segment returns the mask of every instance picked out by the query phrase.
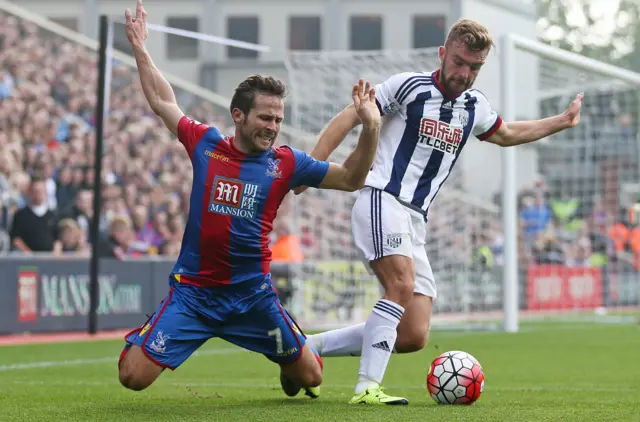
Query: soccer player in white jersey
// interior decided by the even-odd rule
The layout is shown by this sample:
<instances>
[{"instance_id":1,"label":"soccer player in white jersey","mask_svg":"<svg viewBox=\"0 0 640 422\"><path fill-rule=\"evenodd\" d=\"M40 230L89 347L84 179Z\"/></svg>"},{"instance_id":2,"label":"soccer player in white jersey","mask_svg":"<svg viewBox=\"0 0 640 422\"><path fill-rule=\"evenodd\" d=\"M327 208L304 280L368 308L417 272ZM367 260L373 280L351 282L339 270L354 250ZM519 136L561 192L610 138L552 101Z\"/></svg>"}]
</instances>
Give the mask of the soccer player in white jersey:
<instances>
[{"instance_id":1,"label":"soccer player in white jersey","mask_svg":"<svg viewBox=\"0 0 640 422\"><path fill-rule=\"evenodd\" d=\"M436 296L436 287L432 270L425 251L426 220L429 207L448 176L471 135L480 140L504 147L516 146L538 140L578 124L583 95L579 94L564 113L546 119L533 121L503 122L484 95L472 86L493 44L491 36L481 24L467 19L458 21L451 29L444 46L439 48L440 68L434 72L410 72L393 75L375 88L378 107L384 116L378 151L364 187L359 193L352 212L352 228L355 241L368 267L378 278L384 290L384 297L377 302L365 323L312 336L309 340L323 356L361 356L358 381L351 404L408 404L407 399L386 395L380 387L391 353L407 353L421 350L427 343L433 300ZM332 119L321 135L311 156L325 161L352 129L360 123L354 108L350 106Z\"/></svg>"}]
</instances>

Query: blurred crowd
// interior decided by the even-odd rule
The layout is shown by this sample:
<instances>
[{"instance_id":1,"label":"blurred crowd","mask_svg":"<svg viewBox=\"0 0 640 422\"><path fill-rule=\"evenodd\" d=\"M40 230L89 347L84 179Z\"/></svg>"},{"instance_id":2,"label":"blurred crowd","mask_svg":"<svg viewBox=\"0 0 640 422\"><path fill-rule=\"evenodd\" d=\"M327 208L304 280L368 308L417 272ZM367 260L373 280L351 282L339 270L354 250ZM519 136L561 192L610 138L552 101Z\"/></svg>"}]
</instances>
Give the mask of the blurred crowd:
<instances>
[{"instance_id":1,"label":"blurred crowd","mask_svg":"<svg viewBox=\"0 0 640 422\"><path fill-rule=\"evenodd\" d=\"M97 61L96 54L75 43L42 31L33 24L0 13L0 147L0 252L36 252L88 256L90 242L98 241L102 255L121 258L154 255L177 256L182 239L192 178L191 164L183 148L150 110L142 93L136 72L114 61L109 110L105 120L102 211L98 217L101 234L99 239L90 239L89 224L94 219L92 190L94 179ZM637 268L640 255L640 232L630 212L603 208L603 200L588 201L565 192L553 194L541 184L521 193L519 201L520 229L519 255L522 265L550 263L599 266L612 260ZM355 258L350 236L350 211L354 196L342 192L310 191L294 199L287 197L274 226L273 240L274 258L284 260ZM484 268L502 265L504 244L499 215L481 210L473 214L473 223L465 222L471 213L457 202L447 208L447 200L439 197L430 216L430 236L441 240L427 244L432 262L449 263L454 267L469 264ZM178 90L178 101L191 118L225 129L231 126L227 111ZM309 145L293 144L308 151Z\"/></svg>"},{"instance_id":2,"label":"blurred crowd","mask_svg":"<svg viewBox=\"0 0 640 422\"><path fill-rule=\"evenodd\" d=\"M592 202L564 191L554 196L542 182L534 187L521 192L518 201L519 224L518 241L519 268L527 268L532 265L556 264L572 267L607 267L621 271L640 271L640 208L636 209L636 203L640 204L640 197L637 202L631 201L627 207L611 208L605 207L602 199L597 198ZM504 237L501 223L495 219L482 219L480 223L474 224L471 230L470 251L470 263L474 268L487 269L502 265L504 261Z\"/></svg>"},{"instance_id":3,"label":"blurred crowd","mask_svg":"<svg viewBox=\"0 0 640 422\"><path fill-rule=\"evenodd\" d=\"M35 24L7 15L0 15L0 129L0 252L51 252L57 254L88 255L91 241L89 227L93 217L93 188L95 173L95 126L96 85L98 75L96 54L83 46L38 28ZM114 60L110 85L111 93L104 128L102 209L98 217L101 235L97 240L104 254L125 257L152 255L178 256L187 213L193 168L183 147L152 112L145 101L136 71ZM335 228L334 213L305 213L301 219L292 219L294 205L306 209L331 200L336 192L320 193L313 192L296 201L288 199L283 203L273 233L274 259L301 260L304 255L320 257L345 246L343 228L336 229L335 236L320 234L322 230L313 230L328 224ZM216 127L228 135L233 128L227 110L174 87L179 104L191 118ZM281 133L280 142L303 148L310 146L294 142ZM41 228L49 233L43 243Z\"/></svg>"},{"instance_id":4,"label":"blurred crowd","mask_svg":"<svg viewBox=\"0 0 640 422\"><path fill-rule=\"evenodd\" d=\"M36 251L87 254L89 241L89 223L93 218L93 188L95 172L95 116L97 65L96 54L72 42L41 32L36 25L5 15L0 16L0 109L0 193L3 236L2 250ZM136 74L126 67L114 62L109 112L105 120L103 162L103 206L99 219L105 253L126 256L153 254L177 255L184 227L192 176L190 163L181 144L176 142L151 111L144 98ZM185 110L195 119L224 127L225 121L217 117L212 105L200 102ZM46 221L52 233L50 242L36 242L41 235L33 224L21 224L22 220L33 223L34 216L47 217L40 211L44 205L52 217Z\"/></svg>"}]
</instances>

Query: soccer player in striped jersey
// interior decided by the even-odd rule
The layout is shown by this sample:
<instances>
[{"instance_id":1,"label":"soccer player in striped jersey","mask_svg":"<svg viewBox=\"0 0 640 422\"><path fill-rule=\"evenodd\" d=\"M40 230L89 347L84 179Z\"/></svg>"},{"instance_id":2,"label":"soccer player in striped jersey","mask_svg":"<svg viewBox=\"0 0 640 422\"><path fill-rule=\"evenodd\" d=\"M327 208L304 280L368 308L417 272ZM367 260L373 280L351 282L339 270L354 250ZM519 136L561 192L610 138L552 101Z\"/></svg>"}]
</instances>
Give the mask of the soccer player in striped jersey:
<instances>
[{"instance_id":1,"label":"soccer player in striped jersey","mask_svg":"<svg viewBox=\"0 0 640 422\"><path fill-rule=\"evenodd\" d=\"M362 187L377 148L381 121L381 116L375 102L375 90L361 80L353 88L352 96L355 109L364 126L357 147L342 165L315 160L303 152L287 147L274 147L283 118L285 87L281 81L265 76L252 76L239 84L229 107L235 124L235 137L224 137L217 128L188 119L178 107L172 88L155 67L144 45L146 37L146 14L139 0L135 18L126 10L126 32L132 45L144 94L152 109L184 146L193 166L193 179L189 215L178 259L169 277L169 293L146 323L125 336L126 343L119 360L119 378L124 387L139 391L151 385L165 368L175 369L208 339L219 337L246 349L260 353L280 365L282 388L288 396L295 396L303 387L309 396L317 398L322 377L322 361L306 342L306 337L283 307L272 284L269 266L271 259L269 235L281 201L290 189L303 185L354 192Z\"/></svg>"},{"instance_id":2,"label":"soccer player in striped jersey","mask_svg":"<svg viewBox=\"0 0 640 422\"><path fill-rule=\"evenodd\" d=\"M483 94L472 86L493 44L491 36L483 26L473 20L461 20L451 28L444 46L439 49L441 67L433 72L408 72L394 75L376 87L377 104L383 116L380 144L371 170L353 208L352 228L355 241L369 270L377 276L384 290L384 297L377 302L365 323L309 337L322 356L361 356L358 382L351 403L384 404L408 404L406 398L389 396L381 391L380 385L392 352L407 353L421 350L427 342L433 300L436 296L436 286L425 248L427 215L431 204L448 177L461 152L471 137L504 147L510 147L534 141L579 124L582 94L578 95L565 112L557 116L535 121L503 122ZM349 106L332 120L324 130L312 154L315 159L327 159L352 128L360 123L353 107Z\"/></svg>"}]
</instances>

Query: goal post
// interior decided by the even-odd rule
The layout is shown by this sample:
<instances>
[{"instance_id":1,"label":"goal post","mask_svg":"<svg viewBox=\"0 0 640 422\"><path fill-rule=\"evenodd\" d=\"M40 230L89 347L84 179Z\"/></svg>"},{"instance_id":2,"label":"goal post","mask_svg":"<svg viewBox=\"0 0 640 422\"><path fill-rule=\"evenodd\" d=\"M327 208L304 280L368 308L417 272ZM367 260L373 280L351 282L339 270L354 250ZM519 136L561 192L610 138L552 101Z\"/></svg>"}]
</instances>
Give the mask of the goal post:
<instances>
[{"instance_id":1,"label":"goal post","mask_svg":"<svg viewBox=\"0 0 640 422\"><path fill-rule=\"evenodd\" d=\"M519 301L518 258L517 252L518 232L516 167L516 150L512 148L506 148L501 151L503 204L504 256L503 278L504 314L504 330L508 332L517 332L519 327L518 320ZM502 44L503 49L501 65L502 80L503 86L501 90L502 98L501 116L506 122L515 120L515 97L512 93L516 90L514 64L515 64L513 42L509 36L504 36Z\"/></svg>"}]
</instances>

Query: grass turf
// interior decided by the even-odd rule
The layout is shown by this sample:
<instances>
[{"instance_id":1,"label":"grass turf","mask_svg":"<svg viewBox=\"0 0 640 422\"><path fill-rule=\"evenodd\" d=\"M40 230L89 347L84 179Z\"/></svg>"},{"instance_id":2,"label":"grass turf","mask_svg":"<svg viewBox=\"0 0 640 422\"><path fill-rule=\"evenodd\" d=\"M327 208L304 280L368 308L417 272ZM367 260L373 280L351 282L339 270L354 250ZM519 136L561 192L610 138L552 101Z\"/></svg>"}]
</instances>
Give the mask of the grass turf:
<instances>
[{"instance_id":1,"label":"grass turf","mask_svg":"<svg viewBox=\"0 0 640 422\"><path fill-rule=\"evenodd\" d=\"M83 342L0 347L0 421L226 421L391 421L450 421L461 420L482 421L554 421L561 420L640 421L640 366L638 362L640 346L640 326L632 324L537 323L523 326L520 333L434 331L427 349L411 355L393 355L384 381L390 394L407 396L411 403L406 407L369 407L348 405L357 375L358 358L325 358L325 376L320 399L311 400L303 396L288 398L280 391L277 367L260 355L243 351L221 341L212 340L175 372L165 372L154 385L142 392L130 392L118 384L116 361L122 346L120 341ZM472 406L445 406L435 404L425 391L424 380L431 360L440 353L449 350L464 350L474 355L483 366L486 378L485 390L479 401Z\"/></svg>"}]
</instances>

